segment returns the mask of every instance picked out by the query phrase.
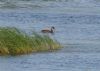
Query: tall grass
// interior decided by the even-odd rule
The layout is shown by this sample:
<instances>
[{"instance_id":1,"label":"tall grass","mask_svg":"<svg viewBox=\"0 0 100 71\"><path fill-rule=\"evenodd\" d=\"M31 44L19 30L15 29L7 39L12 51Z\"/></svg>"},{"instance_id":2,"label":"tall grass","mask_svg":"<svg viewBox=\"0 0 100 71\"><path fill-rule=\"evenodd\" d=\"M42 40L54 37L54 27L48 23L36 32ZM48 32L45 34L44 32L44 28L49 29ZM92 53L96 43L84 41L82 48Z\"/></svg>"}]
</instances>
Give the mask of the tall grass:
<instances>
[{"instance_id":1,"label":"tall grass","mask_svg":"<svg viewBox=\"0 0 100 71\"><path fill-rule=\"evenodd\" d=\"M2 29L0 26L0 55L14 55L27 54L33 52L47 51L56 50L54 49L59 49L61 47L57 41L55 41L49 37L47 36L40 35L36 33L33 33L33 36L27 35L27 34L22 32L19 30L15 28L3 27Z\"/></svg>"}]
</instances>

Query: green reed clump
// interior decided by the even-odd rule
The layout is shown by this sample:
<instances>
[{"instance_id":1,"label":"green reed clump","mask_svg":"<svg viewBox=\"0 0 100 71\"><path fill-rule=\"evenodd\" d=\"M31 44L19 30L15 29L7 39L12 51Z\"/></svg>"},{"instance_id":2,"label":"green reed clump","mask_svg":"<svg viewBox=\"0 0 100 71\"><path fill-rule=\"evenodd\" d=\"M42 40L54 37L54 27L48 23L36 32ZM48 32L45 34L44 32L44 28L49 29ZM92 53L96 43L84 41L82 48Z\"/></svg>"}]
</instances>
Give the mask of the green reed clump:
<instances>
[{"instance_id":1,"label":"green reed clump","mask_svg":"<svg viewBox=\"0 0 100 71\"><path fill-rule=\"evenodd\" d=\"M40 35L36 33L33 33L33 36L27 35L26 33L22 32L19 30L15 28L3 27L5 28L0 28L0 55L14 55L27 54L33 52L45 51L49 51L53 50L58 49L61 47L59 43L56 41L55 41L49 37L47 36Z\"/></svg>"}]
</instances>

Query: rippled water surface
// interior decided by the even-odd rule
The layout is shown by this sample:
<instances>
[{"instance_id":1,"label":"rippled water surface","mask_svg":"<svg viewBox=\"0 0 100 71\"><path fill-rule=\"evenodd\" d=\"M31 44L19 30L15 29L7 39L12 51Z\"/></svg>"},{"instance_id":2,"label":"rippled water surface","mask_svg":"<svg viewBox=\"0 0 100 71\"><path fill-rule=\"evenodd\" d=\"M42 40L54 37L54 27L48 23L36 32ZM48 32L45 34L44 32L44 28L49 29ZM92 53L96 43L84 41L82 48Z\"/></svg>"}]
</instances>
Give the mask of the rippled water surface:
<instances>
[{"instance_id":1,"label":"rippled water surface","mask_svg":"<svg viewBox=\"0 0 100 71\"><path fill-rule=\"evenodd\" d=\"M58 52L54 53L44 53L34 54L22 56L12 57L8 56L10 57L0 57L0 70L4 71L8 70L6 71L12 71L10 70L16 71L20 71L18 70L25 71L67 71L65 70L72 71L99 71L100 69L100 59L99 55L100 55L99 53L69 53Z\"/></svg>"},{"instance_id":2,"label":"rippled water surface","mask_svg":"<svg viewBox=\"0 0 100 71\"><path fill-rule=\"evenodd\" d=\"M62 49L55 52L34 53L28 55L14 56L0 56L0 71L100 71L100 1L98 0L0 0L0 26L3 27L8 26L12 27L16 27L22 30L22 31L26 31L27 33L31 35L32 31L36 31L36 32L40 33L41 29L46 28L53 26L56 28L55 33L53 34L47 34L51 37L56 40L60 42L63 47Z\"/></svg>"}]
</instances>

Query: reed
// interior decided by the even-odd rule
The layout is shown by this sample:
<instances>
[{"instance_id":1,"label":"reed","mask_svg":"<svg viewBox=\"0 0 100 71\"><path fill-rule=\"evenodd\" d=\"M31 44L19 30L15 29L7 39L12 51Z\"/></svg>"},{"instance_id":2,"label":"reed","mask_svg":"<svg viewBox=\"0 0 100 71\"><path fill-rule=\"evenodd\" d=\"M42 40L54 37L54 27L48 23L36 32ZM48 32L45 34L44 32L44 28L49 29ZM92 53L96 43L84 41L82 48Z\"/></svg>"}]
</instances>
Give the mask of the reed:
<instances>
[{"instance_id":1,"label":"reed","mask_svg":"<svg viewBox=\"0 0 100 71\"><path fill-rule=\"evenodd\" d=\"M0 26L0 55L17 55L26 54L34 52L49 51L55 50L60 48L61 47L59 43L56 41L55 41L48 36L42 35L40 35L34 32L32 35L34 36L31 36L15 28L3 27L2 29Z\"/></svg>"}]
</instances>

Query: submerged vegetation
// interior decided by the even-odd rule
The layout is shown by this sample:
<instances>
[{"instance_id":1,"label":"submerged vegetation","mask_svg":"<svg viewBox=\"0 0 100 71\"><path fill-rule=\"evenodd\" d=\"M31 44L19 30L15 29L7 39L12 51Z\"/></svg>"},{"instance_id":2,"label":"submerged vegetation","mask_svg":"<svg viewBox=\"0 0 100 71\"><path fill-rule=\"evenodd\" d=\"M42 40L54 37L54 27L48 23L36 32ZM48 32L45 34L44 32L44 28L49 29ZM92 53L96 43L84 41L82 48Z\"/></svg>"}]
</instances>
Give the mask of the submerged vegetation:
<instances>
[{"instance_id":1,"label":"submerged vegetation","mask_svg":"<svg viewBox=\"0 0 100 71\"><path fill-rule=\"evenodd\" d=\"M36 33L33 33L33 36L31 36L15 28L3 27L5 28L0 28L0 55L14 55L27 54L33 52L47 51L56 50L54 49L59 49L61 47L57 41L55 41L49 37L44 35L40 35Z\"/></svg>"}]
</instances>

